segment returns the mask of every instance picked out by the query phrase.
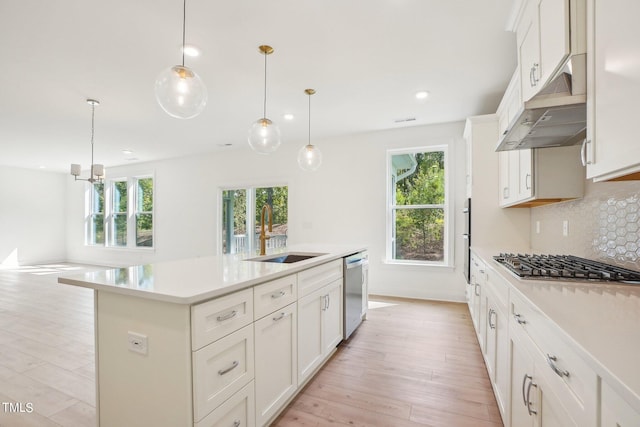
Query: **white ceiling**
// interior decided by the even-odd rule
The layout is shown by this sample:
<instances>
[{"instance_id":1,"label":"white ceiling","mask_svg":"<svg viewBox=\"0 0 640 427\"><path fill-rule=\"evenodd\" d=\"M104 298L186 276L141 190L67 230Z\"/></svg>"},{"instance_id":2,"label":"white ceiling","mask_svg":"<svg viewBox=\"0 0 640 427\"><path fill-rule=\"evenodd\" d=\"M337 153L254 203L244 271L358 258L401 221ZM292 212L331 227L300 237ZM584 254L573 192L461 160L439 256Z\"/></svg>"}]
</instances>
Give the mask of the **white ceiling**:
<instances>
[{"instance_id":1,"label":"white ceiling","mask_svg":"<svg viewBox=\"0 0 640 427\"><path fill-rule=\"evenodd\" d=\"M208 88L209 101L202 115L182 121L166 115L156 103L153 90L155 79L164 68L181 63L182 0L1 0L0 5L0 49L2 68L0 99L0 164L67 172L70 163L89 165L91 110L84 100L93 97L102 103L96 110L96 162L112 166L219 150L248 149L246 139L249 125L262 115L262 104L264 59L257 46L267 43L276 49L268 59L268 95L267 116L280 125L284 145L306 143L308 103L304 88L317 89L312 99L312 141L338 135L459 120L472 115L493 113L516 65L515 34L504 31L512 0L230 0L223 2L208 0L187 0L186 42L202 49L200 58L187 58L185 63L199 74ZM413 98L417 90L428 90L431 96L423 102ZM297 118L286 123L282 114L292 113ZM393 123L404 118L416 118L411 122ZM124 155L122 149L134 150L134 154Z\"/></svg>"}]
</instances>

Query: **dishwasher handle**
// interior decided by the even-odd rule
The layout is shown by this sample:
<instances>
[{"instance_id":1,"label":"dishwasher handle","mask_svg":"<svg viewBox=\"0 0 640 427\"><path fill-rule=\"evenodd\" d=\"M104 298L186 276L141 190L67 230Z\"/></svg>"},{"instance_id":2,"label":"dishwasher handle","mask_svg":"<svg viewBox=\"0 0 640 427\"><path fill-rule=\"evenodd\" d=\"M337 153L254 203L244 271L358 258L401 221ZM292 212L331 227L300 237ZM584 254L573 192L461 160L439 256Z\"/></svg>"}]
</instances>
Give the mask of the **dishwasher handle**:
<instances>
[{"instance_id":1,"label":"dishwasher handle","mask_svg":"<svg viewBox=\"0 0 640 427\"><path fill-rule=\"evenodd\" d=\"M364 258L351 262L347 262L346 265L346 269L351 269L356 268L363 265L367 262L365 258Z\"/></svg>"}]
</instances>

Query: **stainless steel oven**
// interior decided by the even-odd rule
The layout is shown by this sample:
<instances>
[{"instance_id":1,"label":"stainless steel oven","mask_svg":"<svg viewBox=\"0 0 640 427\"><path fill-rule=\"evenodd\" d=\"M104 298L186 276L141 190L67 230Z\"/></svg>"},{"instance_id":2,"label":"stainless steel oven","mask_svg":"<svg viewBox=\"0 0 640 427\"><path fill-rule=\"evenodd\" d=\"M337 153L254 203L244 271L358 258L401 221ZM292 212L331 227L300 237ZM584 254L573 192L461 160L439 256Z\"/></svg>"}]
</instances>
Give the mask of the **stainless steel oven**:
<instances>
[{"instance_id":1,"label":"stainless steel oven","mask_svg":"<svg viewBox=\"0 0 640 427\"><path fill-rule=\"evenodd\" d=\"M466 199L463 211L465 217L464 222L464 233L462 234L464 245L464 273L467 283L470 283L470 256L471 234L471 198Z\"/></svg>"}]
</instances>

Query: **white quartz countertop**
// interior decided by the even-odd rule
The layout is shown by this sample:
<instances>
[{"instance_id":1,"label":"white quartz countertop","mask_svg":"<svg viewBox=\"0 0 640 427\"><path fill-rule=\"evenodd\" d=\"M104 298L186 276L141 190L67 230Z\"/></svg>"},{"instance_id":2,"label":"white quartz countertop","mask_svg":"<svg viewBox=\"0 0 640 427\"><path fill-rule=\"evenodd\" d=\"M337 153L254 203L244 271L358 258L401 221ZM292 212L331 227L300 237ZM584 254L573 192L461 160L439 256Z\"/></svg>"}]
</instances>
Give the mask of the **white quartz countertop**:
<instances>
[{"instance_id":1,"label":"white quartz countertop","mask_svg":"<svg viewBox=\"0 0 640 427\"><path fill-rule=\"evenodd\" d=\"M556 324L597 373L601 377L640 411L640 363L638 357L640 353L640 285L621 285L597 282L552 281L519 279L492 258L499 253L474 247L473 251L484 260L487 266L509 282L514 290L533 304L551 321Z\"/></svg>"},{"instance_id":2,"label":"white quartz countertop","mask_svg":"<svg viewBox=\"0 0 640 427\"><path fill-rule=\"evenodd\" d=\"M310 259L290 264L252 261L247 258L256 258L256 255L231 255L211 256L155 263L130 267L111 269L75 275L62 276L58 279L59 283L89 288L97 290L180 304L193 304L197 303L294 273L365 250L364 246L350 245L300 245L269 252L264 258L287 252L321 254Z\"/></svg>"}]
</instances>

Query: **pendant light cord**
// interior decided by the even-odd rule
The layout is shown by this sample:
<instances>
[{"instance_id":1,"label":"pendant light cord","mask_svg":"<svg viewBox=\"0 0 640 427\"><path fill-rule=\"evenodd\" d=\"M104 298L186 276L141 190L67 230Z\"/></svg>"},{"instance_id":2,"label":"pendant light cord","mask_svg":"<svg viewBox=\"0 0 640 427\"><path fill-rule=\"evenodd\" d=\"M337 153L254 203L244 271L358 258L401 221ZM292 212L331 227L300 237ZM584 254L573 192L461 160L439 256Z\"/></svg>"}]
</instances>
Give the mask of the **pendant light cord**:
<instances>
[{"instance_id":1,"label":"pendant light cord","mask_svg":"<svg viewBox=\"0 0 640 427\"><path fill-rule=\"evenodd\" d=\"M266 119L266 115L267 95L267 54L265 51L264 56L264 91L263 112L263 118Z\"/></svg>"},{"instance_id":2,"label":"pendant light cord","mask_svg":"<svg viewBox=\"0 0 640 427\"><path fill-rule=\"evenodd\" d=\"M185 43L186 23L186 0L183 0L183 16L182 37L182 65L184 68L185 58Z\"/></svg>"},{"instance_id":3,"label":"pendant light cord","mask_svg":"<svg viewBox=\"0 0 640 427\"><path fill-rule=\"evenodd\" d=\"M311 145L310 141L311 127L311 94L309 94L308 97L308 105L309 103L308 112L308 124L309 122L308 131L308 143L309 147Z\"/></svg>"},{"instance_id":4,"label":"pendant light cord","mask_svg":"<svg viewBox=\"0 0 640 427\"><path fill-rule=\"evenodd\" d=\"M92 103L92 110L91 131L91 177L89 178L93 178L94 174L94 125L95 107L95 103Z\"/></svg>"}]
</instances>

